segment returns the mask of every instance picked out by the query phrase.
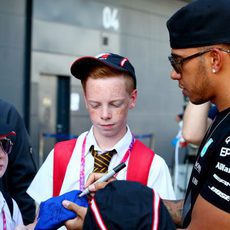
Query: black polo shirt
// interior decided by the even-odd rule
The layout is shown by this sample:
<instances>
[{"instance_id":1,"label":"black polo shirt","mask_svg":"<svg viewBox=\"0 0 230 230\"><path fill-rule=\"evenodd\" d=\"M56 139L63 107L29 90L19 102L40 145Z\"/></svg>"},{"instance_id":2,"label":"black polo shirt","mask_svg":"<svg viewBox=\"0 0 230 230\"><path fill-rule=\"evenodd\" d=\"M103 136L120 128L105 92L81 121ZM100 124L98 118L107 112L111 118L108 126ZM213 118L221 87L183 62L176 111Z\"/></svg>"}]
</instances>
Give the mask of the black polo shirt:
<instances>
[{"instance_id":1,"label":"black polo shirt","mask_svg":"<svg viewBox=\"0 0 230 230\"><path fill-rule=\"evenodd\" d=\"M199 148L197 158L193 168L188 187L185 199L183 212L184 226L188 226L191 220L191 215L193 207L199 194L207 201L218 208L226 212L230 213L230 108L229 108L219 113L218 114L210 128L207 132Z\"/></svg>"}]
</instances>

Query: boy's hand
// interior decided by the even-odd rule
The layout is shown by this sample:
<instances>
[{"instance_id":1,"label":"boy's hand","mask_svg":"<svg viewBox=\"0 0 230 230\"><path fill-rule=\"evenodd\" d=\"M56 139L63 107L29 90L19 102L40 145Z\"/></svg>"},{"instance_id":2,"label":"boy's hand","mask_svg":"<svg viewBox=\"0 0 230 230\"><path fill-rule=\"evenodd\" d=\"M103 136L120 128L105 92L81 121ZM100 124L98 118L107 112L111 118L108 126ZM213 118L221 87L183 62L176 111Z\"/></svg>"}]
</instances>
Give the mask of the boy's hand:
<instances>
[{"instance_id":1,"label":"boy's hand","mask_svg":"<svg viewBox=\"0 0 230 230\"><path fill-rule=\"evenodd\" d=\"M89 176L85 185L86 189L88 187L89 190L91 195L95 195L93 194L98 190L102 189L103 188L110 182L116 180L116 179L117 178L113 177L107 181L106 182L102 182L94 184L94 182L95 182L104 175L106 174L100 173L91 173Z\"/></svg>"}]
</instances>

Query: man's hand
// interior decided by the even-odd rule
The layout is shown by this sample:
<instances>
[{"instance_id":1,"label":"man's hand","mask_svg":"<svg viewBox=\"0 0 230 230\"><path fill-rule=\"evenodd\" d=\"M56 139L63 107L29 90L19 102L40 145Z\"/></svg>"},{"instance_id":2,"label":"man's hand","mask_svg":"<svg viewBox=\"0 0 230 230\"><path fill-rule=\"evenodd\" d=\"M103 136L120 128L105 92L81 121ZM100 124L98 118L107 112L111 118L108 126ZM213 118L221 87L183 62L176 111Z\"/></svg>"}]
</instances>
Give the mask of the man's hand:
<instances>
[{"instance_id":1,"label":"man's hand","mask_svg":"<svg viewBox=\"0 0 230 230\"><path fill-rule=\"evenodd\" d=\"M87 208L79 206L76 204L72 202L65 200L62 203L62 204L65 208L74 212L77 214L77 217L73 219L69 220L65 222L65 225L68 230L81 230L83 227L83 225L87 210Z\"/></svg>"},{"instance_id":2,"label":"man's hand","mask_svg":"<svg viewBox=\"0 0 230 230\"><path fill-rule=\"evenodd\" d=\"M107 181L106 182L94 183L95 182L104 175L106 174L100 173L91 173L89 176L85 185L86 189L88 187L89 190L91 195L95 195L93 194L98 190L102 189L103 188L110 182L116 180L116 179L117 178L113 177Z\"/></svg>"}]
</instances>

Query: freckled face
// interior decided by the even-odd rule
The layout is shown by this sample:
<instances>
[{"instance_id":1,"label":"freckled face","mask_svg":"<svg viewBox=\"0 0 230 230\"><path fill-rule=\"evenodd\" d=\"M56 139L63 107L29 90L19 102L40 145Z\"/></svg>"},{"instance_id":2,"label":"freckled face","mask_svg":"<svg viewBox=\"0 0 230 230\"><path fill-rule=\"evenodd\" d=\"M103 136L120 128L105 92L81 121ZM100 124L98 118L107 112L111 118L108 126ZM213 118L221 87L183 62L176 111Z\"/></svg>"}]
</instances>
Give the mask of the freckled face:
<instances>
[{"instance_id":1,"label":"freckled face","mask_svg":"<svg viewBox=\"0 0 230 230\"><path fill-rule=\"evenodd\" d=\"M135 105L137 95L137 91L135 89L131 94L127 92L126 87L126 83L124 75L120 76L96 79L88 78L85 89L85 99L86 107L89 113L92 122L94 126L94 132L95 136L116 138L122 138L126 131L126 126L127 120L128 110L133 108Z\"/></svg>"}]
</instances>

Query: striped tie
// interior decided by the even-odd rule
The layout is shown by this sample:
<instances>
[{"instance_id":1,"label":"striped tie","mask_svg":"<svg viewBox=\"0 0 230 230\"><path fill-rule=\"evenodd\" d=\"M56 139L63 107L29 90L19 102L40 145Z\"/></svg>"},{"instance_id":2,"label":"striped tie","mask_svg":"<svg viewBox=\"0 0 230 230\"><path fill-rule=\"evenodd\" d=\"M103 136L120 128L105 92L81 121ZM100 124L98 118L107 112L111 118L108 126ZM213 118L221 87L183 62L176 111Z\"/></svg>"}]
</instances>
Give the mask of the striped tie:
<instances>
[{"instance_id":1,"label":"striped tie","mask_svg":"<svg viewBox=\"0 0 230 230\"><path fill-rule=\"evenodd\" d=\"M112 157L116 152L116 150L115 149L111 151L106 152L102 154L98 154L98 152L94 150L93 145L91 149L92 150L90 150L94 158L94 168L93 172L101 173L105 173L108 172L108 167Z\"/></svg>"}]
</instances>

